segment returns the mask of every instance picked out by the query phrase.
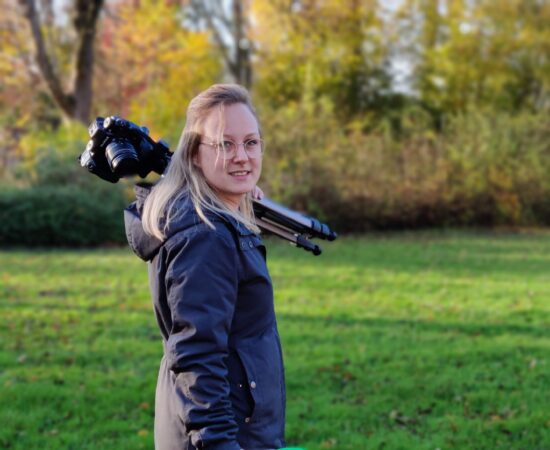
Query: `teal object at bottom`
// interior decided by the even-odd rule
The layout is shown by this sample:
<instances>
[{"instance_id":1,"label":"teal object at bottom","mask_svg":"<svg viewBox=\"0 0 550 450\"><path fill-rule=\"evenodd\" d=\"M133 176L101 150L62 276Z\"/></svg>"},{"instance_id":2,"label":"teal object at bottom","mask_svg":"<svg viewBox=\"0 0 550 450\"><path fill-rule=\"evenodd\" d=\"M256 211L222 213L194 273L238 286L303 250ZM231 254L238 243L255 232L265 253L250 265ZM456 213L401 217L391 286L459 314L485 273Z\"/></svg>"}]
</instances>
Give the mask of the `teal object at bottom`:
<instances>
[{"instance_id":1,"label":"teal object at bottom","mask_svg":"<svg viewBox=\"0 0 550 450\"><path fill-rule=\"evenodd\" d=\"M280 449L281 450L304 450L306 449L295 447L287 447Z\"/></svg>"}]
</instances>

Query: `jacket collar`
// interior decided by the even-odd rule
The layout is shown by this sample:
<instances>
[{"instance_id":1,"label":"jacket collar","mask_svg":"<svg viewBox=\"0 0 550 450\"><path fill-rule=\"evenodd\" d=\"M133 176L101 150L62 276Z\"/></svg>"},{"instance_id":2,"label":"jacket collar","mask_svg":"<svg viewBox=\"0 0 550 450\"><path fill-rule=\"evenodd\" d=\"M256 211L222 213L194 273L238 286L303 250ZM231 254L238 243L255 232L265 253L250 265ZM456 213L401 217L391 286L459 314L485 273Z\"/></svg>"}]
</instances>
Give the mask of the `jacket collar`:
<instances>
[{"instance_id":1,"label":"jacket collar","mask_svg":"<svg viewBox=\"0 0 550 450\"><path fill-rule=\"evenodd\" d=\"M139 183L133 188L136 195L136 201L124 210L124 214L126 234L128 242L133 251L143 260L148 261L154 258L165 241L161 241L145 233L142 226L141 220L141 216L145 200L152 189L152 185L144 183ZM202 222L189 198L185 196L178 200L177 210L179 212L177 217L170 223L166 231L167 238L169 238L178 232L193 227ZM239 236L250 236L256 234L248 229L241 223L228 214L209 211L205 211L206 217L215 225L218 223L226 223Z\"/></svg>"}]
</instances>

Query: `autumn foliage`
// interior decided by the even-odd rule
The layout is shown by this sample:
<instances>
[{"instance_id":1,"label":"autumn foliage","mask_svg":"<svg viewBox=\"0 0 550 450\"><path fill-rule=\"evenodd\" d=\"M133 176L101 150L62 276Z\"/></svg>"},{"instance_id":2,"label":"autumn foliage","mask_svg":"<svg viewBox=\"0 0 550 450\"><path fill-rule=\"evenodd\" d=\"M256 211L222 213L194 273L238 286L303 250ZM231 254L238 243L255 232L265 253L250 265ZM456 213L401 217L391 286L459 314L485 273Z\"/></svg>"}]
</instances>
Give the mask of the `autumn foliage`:
<instances>
[{"instance_id":1,"label":"autumn foliage","mask_svg":"<svg viewBox=\"0 0 550 450\"><path fill-rule=\"evenodd\" d=\"M267 148L261 185L271 197L326 220L342 231L441 226L549 225L550 221L549 141L550 133L550 6L530 0L507 0L502 2L422 1L403 0L391 8L373 0L283 2L279 1L121 1L104 3L96 25L93 67L93 103L90 116L117 114L149 127L155 138L164 137L175 147L184 122L188 100L213 82L236 81L249 84L261 118ZM50 171L73 173L74 159L59 155L78 155L86 138L84 129L72 145L65 142L76 126L59 105L35 60L36 48L22 7L35 2L46 50L59 84L68 89L77 74L78 2L22 1L2 0L0 59L0 175L2 184L20 188L57 184ZM49 158L60 164L40 164Z\"/></svg>"}]
</instances>

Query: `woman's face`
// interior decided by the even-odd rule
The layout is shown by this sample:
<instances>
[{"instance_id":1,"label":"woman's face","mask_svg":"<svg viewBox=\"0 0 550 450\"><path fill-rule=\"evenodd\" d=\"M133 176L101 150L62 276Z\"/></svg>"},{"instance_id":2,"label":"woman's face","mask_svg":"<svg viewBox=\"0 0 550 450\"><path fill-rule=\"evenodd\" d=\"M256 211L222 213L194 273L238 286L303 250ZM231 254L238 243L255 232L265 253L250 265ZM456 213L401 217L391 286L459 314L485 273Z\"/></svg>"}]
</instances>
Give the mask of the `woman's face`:
<instances>
[{"instance_id":1,"label":"woman's face","mask_svg":"<svg viewBox=\"0 0 550 450\"><path fill-rule=\"evenodd\" d=\"M259 180L262 166L262 155L251 159L245 150L243 143L252 139L260 139L258 124L249 107L241 102L224 107L223 113L224 119L223 139L237 143L236 153L231 158L225 159L221 152L218 152L215 145L208 145L219 142L220 138L219 110L212 110L205 120L203 133L199 150L194 162L202 171L207 182L216 192L220 198L230 208L236 210L239 206L246 193L251 192Z\"/></svg>"}]
</instances>

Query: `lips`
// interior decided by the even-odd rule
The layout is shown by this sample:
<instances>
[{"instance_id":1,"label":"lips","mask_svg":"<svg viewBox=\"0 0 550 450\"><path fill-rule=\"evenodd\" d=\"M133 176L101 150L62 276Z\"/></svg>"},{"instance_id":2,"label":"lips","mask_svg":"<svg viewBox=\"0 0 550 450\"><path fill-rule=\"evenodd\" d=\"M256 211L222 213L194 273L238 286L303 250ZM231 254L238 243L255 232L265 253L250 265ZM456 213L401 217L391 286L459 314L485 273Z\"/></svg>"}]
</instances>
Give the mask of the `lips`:
<instances>
[{"instance_id":1,"label":"lips","mask_svg":"<svg viewBox=\"0 0 550 450\"><path fill-rule=\"evenodd\" d=\"M232 176L245 176L251 173L251 171L249 170L240 170L238 171L233 171L228 173Z\"/></svg>"}]
</instances>

